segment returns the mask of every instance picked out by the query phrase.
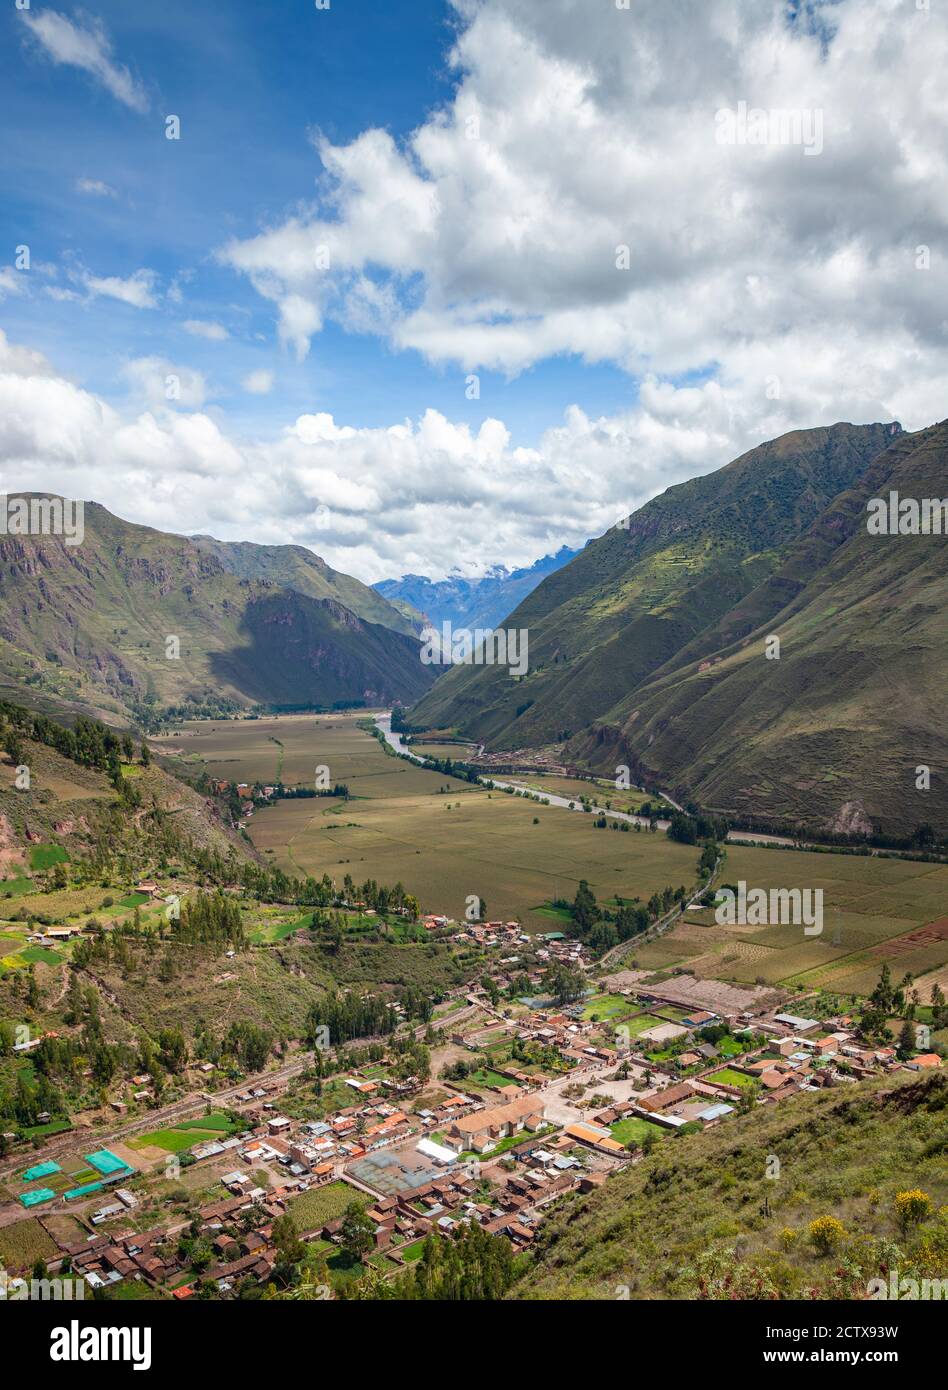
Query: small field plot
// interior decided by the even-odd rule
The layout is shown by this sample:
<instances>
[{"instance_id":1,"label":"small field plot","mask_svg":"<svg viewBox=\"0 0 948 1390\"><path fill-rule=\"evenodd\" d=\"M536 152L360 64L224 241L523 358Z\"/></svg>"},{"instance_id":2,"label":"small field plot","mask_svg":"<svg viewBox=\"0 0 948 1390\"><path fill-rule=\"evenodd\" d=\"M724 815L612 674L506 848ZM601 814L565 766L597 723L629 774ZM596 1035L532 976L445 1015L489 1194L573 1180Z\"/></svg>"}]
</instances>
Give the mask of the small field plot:
<instances>
[{"instance_id":1,"label":"small field plot","mask_svg":"<svg viewBox=\"0 0 948 1390\"><path fill-rule=\"evenodd\" d=\"M829 854L751 848L731 844L721 881L732 886L742 881L750 888L820 890L823 894L823 931L807 937L801 924L698 927L692 914L662 939L637 953L643 968L683 963L701 977L803 988L829 988L843 993L864 994L870 992L886 959L894 972L920 974L948 966L948 931L940 932L936 924L948 900L948 867L873 856Z\"/></svg>"},{"instance_id":2,"label":"small field plot","mask_svg":"<svg viewBox=\"0 0 948 1390\"><path fill-rule=\"evenodd\" d=\"M290 1201L287 1209L295 1224L297 1231L301 1233L317 1229L326 1223L342 1215L351 1202L370 1200L346 1183L334 1182L301 1194Z\"/></svg>"},{"instance_id":3,"label":"small field plot","mask_svg":"<svg viewBox=\"0 0 948 1390\"><path fill-rule=\"evenodd\" d=\"M657 1140L665 1138L669 1135L670 1131L657 1124L638 1117L628 1117L613 1123L610 1127L612 1137L616 1142L626 1145L633 1140L640 1146L647 1137Z\"/></svg>"},{"instance_id":4,"label":"small field plot","mask_svg":"<svg viewBox=\"0 0 948 1390\"><path fill-rule=\"evenodd\" d=\"M58 1247L35 1217L0 1227L0 1266L10 1272L19 1272L30 1268L38 1259L49 1260L58 1254Z\"/></svg>"}]
</instances>

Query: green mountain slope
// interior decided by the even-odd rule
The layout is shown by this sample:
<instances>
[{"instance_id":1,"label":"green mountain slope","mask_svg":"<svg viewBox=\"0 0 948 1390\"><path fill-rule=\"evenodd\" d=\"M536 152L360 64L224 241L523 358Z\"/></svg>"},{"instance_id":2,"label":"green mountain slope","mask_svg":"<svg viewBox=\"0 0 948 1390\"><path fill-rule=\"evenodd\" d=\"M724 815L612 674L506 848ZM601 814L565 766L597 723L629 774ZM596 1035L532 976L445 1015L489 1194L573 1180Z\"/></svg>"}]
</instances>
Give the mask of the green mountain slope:
<instances>
[{"instance_id":1,"label":"green mountain slope","mask_svg":"<svg viewBox=\"0 0 948 1390\"><path fill-rule=\"evenodd\" d=\"M710 631L686 647L651 680L619 701L588 734L574 740L569 753L604 768L628 759L709 807L796 819L840 830L876 827L901 835L923 822L948 827L948 791L942 771L948 759L942 697L948 675L948 568L945 536L870 536L865 503L895 490L903 497L936 498L943 494L948 458L948 424L902 438L876 460L855 487L840 495L806 535L786 549L781 567ZM772 633L780 638L780 660L765 659L765 639ZM930 790L916 787L917 767L932 768Z\"/></svg>"},{"instance_id":2,"label":"green mountain slope","mask_svg":"<svg viewBox=\"0 0 948 1390\"><path fill-rule=\"evenodd\" d=\"M798 431L753 450L725 468L659 496L544 582L506 622L530 630L530 672L518 681L501 668L458 667L441 678L411 714L412 723L459 727L494 748L518 749L565 742L563 758L610 775L623 762L671 791L715 809L843 829L904 833L923 821L948 825L948 791L935 773L947 754L937 695L945 678L943 537L873 538L866 533L866 501L895 487L904 496L939 497L944 491L947 434L942 425L909 437L895 424ZM931 792L915 790L915 768L933 767ZM765 637L781 637L781 660L765 660Z\"/></svg>"},{"instance_id":3,"label":"green mountain slope","mask_svg":"<svg viewBox=\"0 0 948 1390\"><path fill-rule=\"evenodd\" d=\"M936 1073L914 1081L871 1081L788 1099L693 1136L666 1139L652 1153L585 1198L567 1198L542 1229L533 1261L509 1297L523 1299L866 1298L868 1281L897 1267L903 1277L948 1278L948 1078ZM931 1215L903 1230L894 1201L898 1192L919 1188L931 1199ZM822 1253L810 1233L810 1222L832 1215L842 1224L838 1245Z\"/></svg>"},{"instance_id":4,"label":"green mountain slope","mask_svg":"<svg viewBox=\"0 0 948 1390\"><path fill-rule=\"evenodd\" d=\"M267 546L255 560L252 547L224 547L129 524L94 502L85 506L85 536L80 546L68 547L57 537L7 535L0 539L0 687L7 691L30 690L31 700L56 707L86 708L120 719L184 701L298 704L417 699L430 681L430 671L419 661L417 641L392 627L404 622L392 609L388 626L361 618L339 600L341 592L374 610L385 601L363 586L322 566L308 566L296 553L284 558ZM289 588L266 574L297 577ZM179 656L171 655L170 638L178 638ZM238 573L257 567L261 578Z\"/></svg>"},{"instance_id":5,"label":"green mountain slope","mask_svg":"<svg viewBox=\"0 0 948 1390\"><path fill-rule=\"evenodd\" d=\"M222 542L203 535L190 538L198 550L217 559L224 569L242 579L263 580L318 600L334 600L364 620L410 636L415 629L409 615L402 606L389 603L382 595L353 577L334 570L321 558L303 547L295 545L262 545L246 542Z\"/></svg>"}]
</instances>

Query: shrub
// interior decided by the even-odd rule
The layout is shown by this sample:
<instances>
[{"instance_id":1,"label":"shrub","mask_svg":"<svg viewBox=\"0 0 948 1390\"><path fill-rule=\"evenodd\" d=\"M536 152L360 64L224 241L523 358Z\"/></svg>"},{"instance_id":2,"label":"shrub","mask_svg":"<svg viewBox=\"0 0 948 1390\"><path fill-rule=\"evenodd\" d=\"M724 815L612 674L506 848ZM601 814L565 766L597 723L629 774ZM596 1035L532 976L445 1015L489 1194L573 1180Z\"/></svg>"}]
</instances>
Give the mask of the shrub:
<instances>
[{"instance_id":1,"label":"shrub","mask_svg":"<svg viewBox=\"0 0 948 1390\"><path fill-rule=\"evenodd\" d=\"M817 1252L823 1255L828 1255L833 1252L845 1237L846 1233L842 1223L832 1216L822 1216L811 1221L808 1227L808 1235Z\"/></svg>"},{"instance_id":2,"label":"shrub","mask_svg":"<svg viewBox=\"0 0 948 1390\"><path fill-rule=\"evenodd\" d=\"M931 1200L929 1196L918 1188L897 1193L895 1199L895 1207L897 1220L901 1230L906 1233L910 1227L921 1224L931 1213Z\"/></svg>"},{"instance_id":3,"label":"shrub","mask_svg":"<svg viewBox=\"0 0 948 1390\"><path fill-rule=\"evenodd\" d=\"M789 1251L793 1248L798 1236L798 1232L792 1228L788 1227L784 1227L779 1234L779 1241L781 1246L784 1251Z\"/></svg>"}]
</instances>

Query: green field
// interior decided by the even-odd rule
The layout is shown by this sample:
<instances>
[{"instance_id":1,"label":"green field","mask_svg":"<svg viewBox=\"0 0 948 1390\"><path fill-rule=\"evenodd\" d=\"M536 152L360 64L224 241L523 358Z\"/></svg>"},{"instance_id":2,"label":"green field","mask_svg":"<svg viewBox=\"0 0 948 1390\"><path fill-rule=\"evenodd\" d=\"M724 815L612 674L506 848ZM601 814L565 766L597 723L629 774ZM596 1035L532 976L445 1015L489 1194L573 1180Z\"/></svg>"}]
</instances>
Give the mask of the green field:
<instances>
[{"instance_id":1,"label":"green field","mask_svg":"<svg viewBox=\"0 0 948 1390\"><path fill-rule=\"evenodd\" d=\"M38 844L31 847L29 852L30 868L36 871L46 870L58 863L66 862L69 856L62 846L55 844Z\"/></svg>"},{"instance_id":2,"label":"green field","mask_svg":"<svg viewBox=\"0 0 948 1390\"><path fill-rule=\"evenodd\" d=\"M582 1016L584 1020L609 1020L630 1012L639 1007L636 1001L617 994L600 994L588 999L584 1007ZM649 1020L646 1027L656 1020Z\"/></svg>"},{"instance_id":3,"label":"green field","mask_svg":"<svg viewBox=\"0 0 948 1390\"><path fill-rule=\"evenodd\" d=\"M287 1209L300 1233L313 1230L343 1214L349 1204L355 1201L368 1201L366 1196L347 1184L340 1182L333 1182L324 1186L311 1189L292 1199Z\"/></svg>"},{"instance_id":4,"label":"green field","mask_svg":"<svg viewBox=\"0 0 948 1390\"><path fill-rule=\"evenodd\" d=\"M645 1138L650 1135L657 1139L666 1138L670 1132L659 1125L641 1118L632 1116L615 1122L609 1127L614 1140L626 1146L631 1140L635 1140L640 1145Z\"/></svg>"},{"instance_id":5,"label":"green field","mask_svg":"<svg viewBox=\"0 0 948 1390\"><path fill-rule=\"evenodd\" d=\"M194 1124L192 1128L180 1127L161 1129L141 1135L129 1141L130 1146L137 1149L156 1147L171 1153L180 1153L203 1141L219 1138L221 1131L212 1127L199 1128Z\"/></svg>"},{"instance_id":6,"label":"green field","mask_svg":"<svg viewBox=\"0 0 948 1390\"><path fill-rule=\"evenodd\" d=\"M726 1067L704 1078L710 1083L716 1083L733 1087L748 1088L755 1086L757 1082L750 1076Z\"/></svg>"}]
</instances>

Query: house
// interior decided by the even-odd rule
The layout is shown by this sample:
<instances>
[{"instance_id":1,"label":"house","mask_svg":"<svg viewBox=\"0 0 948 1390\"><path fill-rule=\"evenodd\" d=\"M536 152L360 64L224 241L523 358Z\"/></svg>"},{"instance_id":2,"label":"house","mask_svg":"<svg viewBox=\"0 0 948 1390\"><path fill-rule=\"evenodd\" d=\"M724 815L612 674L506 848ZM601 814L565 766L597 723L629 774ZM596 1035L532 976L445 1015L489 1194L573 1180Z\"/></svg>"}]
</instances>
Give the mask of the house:
<instances>
[{"instance_id":1,"label":"house","mask_svg":"<svg viewBox=\"0 0 948 1390\"><path fill-rule=\"evenodd\" d=\"M543 1100L527 1095L501 1106L485 1109L456 1119L451 1123L448 1138L460 1150L469 1148L477 1152L487 1152L494 1148L501 1139L509 1137L525 1129L534 1131L540 1128L545 1118L545 1106Z\"/></svg>"},{"instance_id":2,"label":"house","mask_svg":"<svg viewBox=\"0 0 948 1390\"><path fill-rule=\"evenodd\" d=\"M808 1019L788 1013L779 1013L774 1015L774 1021L792 1029L796 1032L805 1032L819 1026L819 1020L813 1019Z\"/></svg>"},{"instance_id":3,"label":"house","mask_svg":"<svg viewBox=\"0 0 948 1390\"><path fill-rule=\"evenodd\" d=\"M617 1156L624 1155L625 1151L622 1144L613 1139L609 1130L588 1124L578 1122L566 1126L564 1133L582 1143L603 1151Z\"/></svg>"}]
</instances>

